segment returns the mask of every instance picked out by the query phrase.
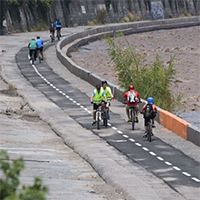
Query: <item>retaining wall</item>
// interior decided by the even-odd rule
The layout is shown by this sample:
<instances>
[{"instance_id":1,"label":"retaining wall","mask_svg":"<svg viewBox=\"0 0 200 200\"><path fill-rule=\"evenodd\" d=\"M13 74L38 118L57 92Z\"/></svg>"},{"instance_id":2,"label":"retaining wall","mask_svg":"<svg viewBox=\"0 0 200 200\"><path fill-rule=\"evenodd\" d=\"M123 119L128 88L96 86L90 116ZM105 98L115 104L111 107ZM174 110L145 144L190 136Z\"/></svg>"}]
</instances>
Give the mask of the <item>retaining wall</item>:
<instances>
[{"instance_id":1,"label":"retaining wall","mask_svg":"<svg viewBox=\"0 0 200 200\"><path fill-rule=\"evenodd\" d=\"M117 33L121 32L126 35L148 31L154 31L164 29L171 29L184 27L195 26L200 26L200 17L191 17L189 18L182 18L165 20L151 21L138 22L122 24L107 25L99 27L96 27L90 30L79 33L74 34L70 36L64 38L57 44L56 49L57 56L63 65L67 67L69 71L84 80L95 86L101 82L101 77L97 76L91 72L79 66L70 59L67 55L69 53L74 49L93 41L103 38L106 35L114 36ZM197 128L189 124L189 123L173 114L159 108L157 118L156 120L166 128L172 131L178 135L190 141L199 146L200 146L200 130ZM117 100L122 101L124 91L116 85L109 83L114 95ZM145 102L143 99L143 105Z\"/></svg>"}]
</instances>

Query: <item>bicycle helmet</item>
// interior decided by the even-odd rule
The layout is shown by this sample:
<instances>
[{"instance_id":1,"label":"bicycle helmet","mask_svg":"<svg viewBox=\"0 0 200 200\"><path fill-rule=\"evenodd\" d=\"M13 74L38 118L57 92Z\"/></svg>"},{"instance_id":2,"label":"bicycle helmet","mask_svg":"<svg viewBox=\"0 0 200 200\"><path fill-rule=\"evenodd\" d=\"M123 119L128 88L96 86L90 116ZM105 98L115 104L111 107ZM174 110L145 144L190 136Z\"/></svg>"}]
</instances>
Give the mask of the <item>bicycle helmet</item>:
<instances>
[{"instance_id":1,"label":"bicycle helmet","mask_svg":"<svg viewBox=\"0 0 200 200\"><path fill-rule=\"evenodd\" d=\"M104 80L102 82L102 86L105 82L107 85L107 82L108 81Z\"/></svg>"},{"instance_id":2,"label":"bicycle helmet","mask_svg":"<svg viewBox=\"0 0 200 200\"><path fill-rule=\"evenodd\" d=\"M132 90L134 90L134 86L132 85L129 86L129 91Z\"/></svg>"},{"instance_id":3,"label":"bicycle helmet","mask_svg":"<svg viewBox=\"0 0 200 200\"><path fill-rule=\"evenodd\" d=\"M148 97L148 98L147 102L148 100L148 104L154 104L154 100L153 97Z\"/></svg>"}]
</instances>

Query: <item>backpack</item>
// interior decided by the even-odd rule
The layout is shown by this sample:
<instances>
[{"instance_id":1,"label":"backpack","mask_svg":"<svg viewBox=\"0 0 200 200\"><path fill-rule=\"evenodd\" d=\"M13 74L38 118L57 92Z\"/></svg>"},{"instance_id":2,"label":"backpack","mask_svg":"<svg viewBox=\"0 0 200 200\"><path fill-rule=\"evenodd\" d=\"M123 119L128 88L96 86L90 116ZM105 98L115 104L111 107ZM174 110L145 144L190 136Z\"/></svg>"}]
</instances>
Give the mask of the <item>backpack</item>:
<instances>
[{"instance_id":1,"label":"backpack","mask_svg":"<svg viewBox=\"0 0 200 200\"><path fill-rule=\"evenodd\" d=\"M136 96L135 92L130 92L129 90L127 98L128 102L133 104L136 103Z\"/></svg>"},{"instance_id":2,"label":"backpack","mask_svg":"<svg viewBox=\"0 0 200 200\"><path fill-rule=\"evenodd\" d=\"M152 104L147 104L144 110L144 118L151 118L151 117L153 113L153 108Z\"/></svg>"}]
</instances>

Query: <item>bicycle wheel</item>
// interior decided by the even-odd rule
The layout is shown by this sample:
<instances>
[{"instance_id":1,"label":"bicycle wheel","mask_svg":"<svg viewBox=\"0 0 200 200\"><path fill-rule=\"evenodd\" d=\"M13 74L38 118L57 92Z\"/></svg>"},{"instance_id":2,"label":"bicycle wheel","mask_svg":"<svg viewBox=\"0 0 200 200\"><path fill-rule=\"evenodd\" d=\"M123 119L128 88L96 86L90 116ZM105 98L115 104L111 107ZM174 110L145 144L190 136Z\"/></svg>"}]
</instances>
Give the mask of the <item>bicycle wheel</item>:
<instances>
[{"instance_id":1,"label":"bicycle wheel","mask_svg":"<svg viewBox=\"0 0 200 200\"><path fill-rule=\"evenodd\" d=\"M97 112L97 128L99 131L100 121L100 112Z\"/></svg>"},{"instance_id":2,"label":"bicycle wheel","mask_svg":"<svg viewBox=\"0 0 200 200\"><path fill-rule=\"evenodd\" d=\"M108 115L107 110L105 110L104 113L104 126L107 127Z\"/></svg>"},{"instance_id":3,"label":"bicycle wheel","mask_svg":"<svg viewBox=\"0 0 200 200\"><path fill-rule=\"evenodd\" d=\"M152 126L150 122L149 121L148 127L148 131L147 138L149 142L151 142L151 138L152 130Z\"/></svg>"}]
</instances>

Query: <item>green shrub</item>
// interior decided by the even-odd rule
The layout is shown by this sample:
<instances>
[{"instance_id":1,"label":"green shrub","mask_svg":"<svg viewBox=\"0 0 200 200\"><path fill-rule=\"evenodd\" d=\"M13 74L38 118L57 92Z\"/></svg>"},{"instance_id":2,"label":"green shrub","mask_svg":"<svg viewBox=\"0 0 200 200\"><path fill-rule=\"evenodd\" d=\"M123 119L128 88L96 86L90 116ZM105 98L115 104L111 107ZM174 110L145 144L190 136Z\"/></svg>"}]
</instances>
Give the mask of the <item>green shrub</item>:
<instances>
[{"instance_id":1,"label":"green shrub","mask_svg":"<svg viewBox=\"0 0 200 200\"><path fill-rule=\"evenodd\" d=\"M128 17L124 17L123 20L123 22L130 22L129 18Z\"/></svg>"},{"instance_id":2,"label":"green shrub","mask_svg":"<svg viewBox=\"0 0 200 200\"><path fill-rule=\"evenodd\" d=\"M38 23L30 29L32 30L30 31L34 31L32 32L37 31L45 31L49 29L49 27L45 21L42 21Z\"/></svg>"},{"instance_id":3,"label":"green shrub","mask_svg":"<svg viewBox=\"0 0 200 200\"><path fill-rule=\"evenodd\" d=\"M107 11L104 9L100 9L102 10L98 10L97 13L96 20L98 24L104 24L107 16Z\"/></svg>"},{"instance_id":4,"label":"green shrub","mask_svg":"<svg viewBox=\"0 0 200 200\"><path fill-rule=\"evenodd\" d=\"M19 178L20 174L24 168L24 162L22 157L16 160L12 161L10 161L10 159L6 151L2 150L0 152L0 170L2 170L3 174L0 179L0 199L3 200L46 200L46 194L48 190L47 186L42 186L42 180L39 178L35 178L33 186L22 186L22 190L17 188L20 187L20 182Z\"/></svg>"},{"instance_id":5,"label":"green shrub","mask_svg":"<svg viewBox=\"0 0 200 200\"><path fill-rule=\"evenodd\" d=\"M128 88L130 84L133 84L143 99L147 99L150 96L154 97L155 101L155 104L162 108L170 111L174 110L176 106L180 103L181 95L179 95L176 97L171 93L170 87L171 81L175 74L174 61L174 57L171 57L169 61L167 67L157 54L156 57L152 65L148 64L144 62L145 57L136 52L129 44L125 38L125 41L128 47L124 49L124 45L120 45L116 44L112 38L108 37L107 36L107 40L109 45L109 52L112 59L115 63L115 69L118 74L118 79L120 87L126 89ZM121 34L116 37L122 36L124 34Z\"/></svg>"}]
</instances>

